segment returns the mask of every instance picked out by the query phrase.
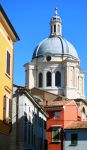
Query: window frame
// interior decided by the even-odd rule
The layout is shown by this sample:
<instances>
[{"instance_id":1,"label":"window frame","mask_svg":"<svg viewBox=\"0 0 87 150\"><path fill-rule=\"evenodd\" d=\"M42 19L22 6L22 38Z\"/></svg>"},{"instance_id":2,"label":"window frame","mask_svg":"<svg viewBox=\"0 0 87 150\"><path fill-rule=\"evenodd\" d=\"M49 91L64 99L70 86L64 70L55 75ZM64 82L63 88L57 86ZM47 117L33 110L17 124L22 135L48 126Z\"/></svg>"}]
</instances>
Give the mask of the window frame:
<instances>
[{"instance_id":1,"label":"window frame","mask_svg":"<svg viewBox=\"0 0 87 150\"><path fill-rule=\"evenodd\" d=\"M72 133L71 136L71 145L76 146L78 143L78 134L76 133ZM74 137L75 136L77 137ZM77 143L74 143L75 142Z\"/></svg>"},{"instance_id":2,"label":"window frame","mask_svg":"<svg viewBox=\"0 0 87 150\"><path fill-rule=\"evenodd\" d=\"M52 143L57 143L61 142L61 134L60 136L61 131L61 127L57 126L53 126L52 128ZM54 140L54 134L53 136L54 132L53 134L54 130L55 132L58 131L57 135L58 133L58 139L56 140Z\"/></svg>"},{"instance_id":3,"label":"window frame","mask_svg":"<svg viewBox=\"0 0 87 150\"><path fill-rule=\"evenodd\" d=\"M4 121L7 121L5 122L10 123L12 118L12 101L11 97L7 94L5 94L4 97L4 102L2 103L4 103L3 107L4 105L3 110L3 117Z\"/></svg>"},{"instance_id":4,"label":"window frame","mask_svg":"<svg viewBox=\"0 0 87 150\"><path fill-rule=\"evenodd\" d=\"M9 109L10 105L9 104L10 99L6 94L6 118L9 118Z\"/></svg>"},{"instance_id":5,"label":"window frame","mask_svg":"<svg viewBox=\"0 0 87 150\"><path fill-rule=\"evenodd\" d=\"M59 119L60 115L60 112L54 112L54 119Z\"/></svg>"},{"instance_id":6,"label":"window frame","mask_svg":"<svg viewBox=\"0 0 87 150\"><path fill-rule=\"evenodd\" d=\"M9 77L11 77L11 61L12 63L11 58L11 54L9 50L7 48L6 53L6 75ZM7 54L9 54L10 58L9 67L10 68L8 73L8 58Z\"/></svg>"}]
</instances>

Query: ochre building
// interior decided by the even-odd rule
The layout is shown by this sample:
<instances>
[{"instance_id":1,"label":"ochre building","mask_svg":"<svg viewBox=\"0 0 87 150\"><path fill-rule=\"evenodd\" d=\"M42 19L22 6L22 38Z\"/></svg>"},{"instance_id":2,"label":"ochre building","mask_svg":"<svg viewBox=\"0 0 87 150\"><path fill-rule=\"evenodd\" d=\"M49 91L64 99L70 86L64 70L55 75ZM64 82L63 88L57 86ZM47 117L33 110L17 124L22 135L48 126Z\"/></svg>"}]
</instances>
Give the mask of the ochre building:
<instances>
[{"instance_id":1,"label":"ochre building","mask_svg":"<svg viewBox=\"0 0 87 150\"><path fill-rule=\"evenodd\" d=\"M14 54L14 42L15 42L20 39L19 38L16 32L8 18L1 5L0 6L0 149L3 150L4 150L4 146L8 148L8 147L5 142L9 143L8 142L8 136L10 132L11 128L11 122L12 106L11 108L12 98L13 82L13 78Z\"/></svg>"}]
</instances>

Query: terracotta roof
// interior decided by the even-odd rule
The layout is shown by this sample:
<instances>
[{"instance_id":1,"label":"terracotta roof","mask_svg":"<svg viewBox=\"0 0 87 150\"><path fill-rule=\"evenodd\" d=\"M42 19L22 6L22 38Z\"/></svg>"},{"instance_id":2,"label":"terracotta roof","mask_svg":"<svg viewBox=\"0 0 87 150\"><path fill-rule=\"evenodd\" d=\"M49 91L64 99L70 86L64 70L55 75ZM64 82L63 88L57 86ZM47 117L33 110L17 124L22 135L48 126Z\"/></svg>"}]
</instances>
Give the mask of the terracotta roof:
<instances>
[{"instance_id":1,"label":"terracotta roof","mask_svg":"<svg viewBox=\"0 0 87 150\"><path fill-rule=\"evenodd\" d=\"M64 129L83 129L87 128L87 121L76 121L72 123L67 127Z\"/></svg>"},{"instance_id":2,"label":"terracotta roof","mask_svg":"<svg viewBox=\"0 0 87 150\"><path fill-rule=\"evenodd\" d=\"M47 107L51 106L49 107L54 106L64 106L70 102L72 101L68 100L70 101L66 100L55 100L57 101L53 100L55 101L48 101L46 105L44 106Z\"/></svg>"}]
</instances>

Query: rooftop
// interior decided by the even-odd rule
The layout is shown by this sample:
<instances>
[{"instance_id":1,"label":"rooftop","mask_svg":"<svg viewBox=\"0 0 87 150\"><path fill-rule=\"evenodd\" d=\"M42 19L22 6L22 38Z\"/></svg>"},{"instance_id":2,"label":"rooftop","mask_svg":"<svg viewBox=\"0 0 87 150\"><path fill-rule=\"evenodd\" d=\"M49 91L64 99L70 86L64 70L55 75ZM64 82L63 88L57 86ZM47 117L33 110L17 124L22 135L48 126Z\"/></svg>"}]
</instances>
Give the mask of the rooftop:
<instances>
[{"instance_id":1,"label":"rooftop","mask_svg":"<svg viewBox=\"0 0 87 150\"><path fill-rule=\"evenodd\" d=\"M65 129L86 129L87 127L87 121L76 121L72 123Z\"/></svg>"},{"instance_id":2,"label":"rooftop","mask_svg":"<svg viewBox=\"0 0 87 150\"><path fill-rule=\"evenodd\" d=\"M46 108L47 107L51 106L49 107L53 106L51 107L56 106L64 106L70 102L71 101L65 100L59 100L55 99L57 100L47 102Z\"/></svg>"}]
</instances>

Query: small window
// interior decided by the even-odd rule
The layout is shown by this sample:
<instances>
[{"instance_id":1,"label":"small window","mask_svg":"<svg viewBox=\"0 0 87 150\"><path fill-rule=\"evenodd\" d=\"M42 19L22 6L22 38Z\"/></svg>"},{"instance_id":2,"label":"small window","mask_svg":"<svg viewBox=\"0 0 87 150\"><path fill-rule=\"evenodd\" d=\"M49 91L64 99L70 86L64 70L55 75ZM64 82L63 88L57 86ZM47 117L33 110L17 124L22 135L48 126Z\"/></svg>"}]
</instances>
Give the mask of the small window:
<instances>
[{"instance_id":1,"label":"small window","mask_svg":"<svg viewBox=\"0 0 87 150\"><path fill-rule=\"evenodd\" d=\"M56 33L56 25L54 23L54 33Z\"/></svg>"},{"instance_id":2,"label":"small window","mask_svg":"<svg viewBox=\"0 0 87 150\"><path fill-rule=\"evenodd\" d=\"M42 73L39 73L39 81L38 86L41 87L43 86L43 77Z\"/></svg>"},{"instance_id":3,"label":"small window","mask_svg":"<svg viewBox=\"0 0 87 150\"><path fill-rule=\"evenodd\" d=\"M58 127L52 127L52 142L60 142L60 128Z\"/></svg>"},{"instance_id":4,"label":"small window","mask_svg":"<svg viewBox=\"0 0 87 150\"><path fill-rule=\"evenodd\" d=\"M55 112L54 115L54 119L58 119L60 115L59 112Z\"/></svg>"},{"instance_id":5,"label":"small window","mask_svg":"<svg viewBox=\"0 0 87 150\"><path fill-rule=\"evenodd\" d=\"M46 78L47 82L47 86L51 86L51 72L48 71L47 74L47 80Z\"/></svg>"},{"instance_id":6,"label":"small window","mask_svg":"<svg viewBox=\"0 0 87 150\"><path fill-rule=\"evenodd\" d=\"M77 145L77 134L71 134L71 145Z\"/></svg>"},{"instance_id":7,"label":"small window","mask_svg":"<svg viewBox=\"0 0 87 150\"><path fill-rule=\"evenodd\" d=\"M7 61L6 64L6 72L10 77L10 68L11 70L10 66L11 68L10 62L11 64L11 59L10 54L7 50L7 54L6 58L7 56L6 61Z\"/></svg>"},{"instance_id":8,"label":"small window","mask_svg":"<svg viewBox=\"0 0 87 150\"><path fill-rule=\"evenodd\" d=\"M48 62L49 61L51 60L51 56L47 56L46 58Z\"/></svg>"}]
</instances>

